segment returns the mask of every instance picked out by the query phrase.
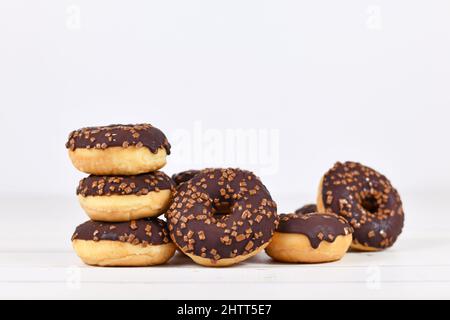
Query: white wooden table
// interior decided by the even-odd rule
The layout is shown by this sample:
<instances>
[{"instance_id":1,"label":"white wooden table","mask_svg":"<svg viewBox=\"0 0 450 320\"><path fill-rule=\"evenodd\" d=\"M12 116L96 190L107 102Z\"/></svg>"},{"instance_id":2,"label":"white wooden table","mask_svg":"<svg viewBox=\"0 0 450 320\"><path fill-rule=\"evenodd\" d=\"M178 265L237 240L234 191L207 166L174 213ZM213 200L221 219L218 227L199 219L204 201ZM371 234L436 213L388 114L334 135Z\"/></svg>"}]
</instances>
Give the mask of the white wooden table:
<instances>
[{"instance_id":1,"label":"white wooden table","mask_svg":"<svg viewBox=\"0 0 450 320\"><path fill-rule=\"evenodd\" d=\"M413 298L450 298L450 220L443 195L419 196L411 194L407 198L407 224L400 240L394 248L381 253L348 253L342 261L330 264L312 265L289 265L274 263L263 253L248 261L235 267L223 269L213 269L197 266L179 253L168 265L148 268L97 268L83 265L71 249L70 238L76 225L86 220L74 197L32 197L25 200L16 196L0 198L0 209L2 220L0 227L0 298L96 299L288 299ZM282 202L286 204L300 206L303 202L287 197Z\"/></svg>"}]
</instances>

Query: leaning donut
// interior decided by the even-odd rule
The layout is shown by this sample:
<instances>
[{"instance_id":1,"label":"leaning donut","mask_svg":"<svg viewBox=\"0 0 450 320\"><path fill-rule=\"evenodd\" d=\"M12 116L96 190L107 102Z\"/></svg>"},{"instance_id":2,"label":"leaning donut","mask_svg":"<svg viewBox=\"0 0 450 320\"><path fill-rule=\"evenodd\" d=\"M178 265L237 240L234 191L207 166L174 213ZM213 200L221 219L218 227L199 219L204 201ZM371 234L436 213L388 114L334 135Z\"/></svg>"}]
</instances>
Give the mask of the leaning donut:
<instances>
[{"instance_id":1,"label":"leaning donut","mask_svg":"<svg viewBox=\"0 0 450 320\"><path fill-rule=\"evenodd\" d=\"M161 219L148 219L134 220L130 222L114 223L109 223L88 221L77 227L72 237L72 244L78 256L88 265L118 267L132 267L157 265L165 263L174 255L176 246L170 241L166 223Z\"/></svg>"},{"instance_id":2,"label":"leaning donut","mask_svg":"<svg viewBox=\"0 0 450 320\"><path fill-rule=\"evenodd\" d=\"M352 228L345 219L334 214L304 213L306 214L294 214L280 215L280 221L279 226L270 244L266 249L266 253L275 260L287 263L322 263L340 260L348 250L352 242Z\"/></svg>"},{"instance_id":3,"label":"leaning donut","mask_svg":"<svg viewBox=\"0 0 450 320\"><path fill-rule=\"evenodd\" d=\"M372 169L355 162L338 163L324 175L320 184L318 200L318 209L322 212L334 212L347 219L354 229L353 249L364 251L376 251L385 249L393 246L402 231L404 223L404 213L401 199L399 194L386 177Z\"/></svg>"},{"instance_id":4,"label":"leaning donut","mask_svg":"<svg viewBox=\"0 0 450 320\"><path fill-rule=\"evenodd\" d=\"M167 213L170 235L177 246L196 263L206 266L221 267L230 266L245 260L255 255L262 250L269 244L278 223L277 208L268 191L259 179L252 172L236 169L206 169L178 187L173 203Z\"/></svg>"},{"instance_id":5,"label":"leaning donut","mask_svg":"<svg viewBox=\"0 0 450 320\"><path fill-rule=\"evenodd\" d=\"M161 215L170 205L175 185L171 178L162 172L158 171L154 172L132 176L96 176L92 175L81 180L77 189L77 193L80 204L85 211L92 220L99 221L117 222L134 220L147 217L155 217Z\"/></svg>"},{"instance_id":6,"label":"leaning donut","mask_svg":"<svg viewBox=\"0 0 450 320\"><path fill-rule=\"evenodd\" d=\"M69 150L69 155L75 167L79 170L88 174L103 175L134 175L142 173L151 172L162 168L166 163L166 157L170 152L170 146L165 135L158 129L148 124L140 124L136 125L114 125L99 127L92 127L84 128L71 132L66 146Z\"/></svg>"}]
</instances>

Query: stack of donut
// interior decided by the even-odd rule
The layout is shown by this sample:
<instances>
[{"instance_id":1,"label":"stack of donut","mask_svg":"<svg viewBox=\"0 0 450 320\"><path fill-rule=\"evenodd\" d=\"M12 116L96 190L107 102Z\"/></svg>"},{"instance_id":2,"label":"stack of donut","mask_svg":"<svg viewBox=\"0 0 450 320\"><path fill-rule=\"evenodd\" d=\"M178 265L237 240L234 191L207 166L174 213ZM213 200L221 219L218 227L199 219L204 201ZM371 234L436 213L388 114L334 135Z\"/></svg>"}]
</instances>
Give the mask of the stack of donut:
<instances>
[{"instance_id":1,"label":"stack of donut","mask_svg":"<svg viewBox=\"0 0 450 320\"><path fill-rule=\"evenodd\" d=\"M73 164L76 168L90 175L80 181L77 191L79 201L90 220L77 227L72 237L73 246L77 254L86 264L100 266L148 266L162 264L171 259L177 249L198 264L211 267L224 267L234 265L254 256L263 250L276 261L287 263L322 263L340 260L350 248L361 251L379 251L393 246L403 229L404 217L402 202L398 193L387 178L371 168L355 162L336 163L321 179L317 200L315 204L306 205L294 213L277 216L277 205L260 179L253 172L237 169L210 169L185 171L170 177L158 170L164 167L171 148L165 135L158 129L148 124L138 124L83 128L72 132L66 145ZM157 218L164 214L166 221Z\"/></svg>"},{"instance_id":2,"label":"stack of donut","mask_svg":"<svg viewBox=\"0 0 450 320\"><path fill-rule=\"evenodd\" d=\"M100 266L148 266L166 263L175 253L175 246L170 239L167 223L157 217L166 212L172 201L175 184L170 177L158 170L166 165L166 156L170 154L170 145L165 135L158 129L148 124L137 125L116 125L82 128L71 133L66 146L73 164L77 169L90 175L80 181L77 191L79 202L91 220L84 223L77 227L72 237L72 244L77 254L86 264Z\"/></svg>"}]
</instances>

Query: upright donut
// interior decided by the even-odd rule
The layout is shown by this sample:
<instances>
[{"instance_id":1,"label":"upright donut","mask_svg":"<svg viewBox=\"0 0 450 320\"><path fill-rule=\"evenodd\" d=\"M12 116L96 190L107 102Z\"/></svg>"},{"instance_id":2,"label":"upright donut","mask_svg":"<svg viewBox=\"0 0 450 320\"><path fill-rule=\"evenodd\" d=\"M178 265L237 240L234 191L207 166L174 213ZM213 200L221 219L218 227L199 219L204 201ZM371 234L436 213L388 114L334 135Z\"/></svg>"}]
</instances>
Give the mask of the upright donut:
<instances>
[{"instance_id":1,"label":"upright donut","mask_svg":"<svg viewBox=\"0 0 450 320\"><path fill-rule=\"evenodd\" d=\"M160 170L155 172L131 176L98 176L92 175L81 180L77 189L77 193L79 201L82 207L92 220L101 221L117 222L134 220L142 218L158 216L165 212L171 202L175 186L174 181Z\"/></svg>"},{"instance_id":2,"label":"upright donut","mask_svg":"<svg viewBox=\"0 0 450 320\"><path fill-rule=\"evenodd\" d=\"M66 148L69 149L69 155L75 167L79 170L88 174L101 175L135 175L143 173L155 171L163 167L166 163L166 156L170 154L170 145L165 135L158 129L149 124L139 124L135 125L113 125L97 127L88 127L73 131L69 136Z\"/></svg>"},{"instance_id":3,"label":"upright donut","mask_svg":"<svg viewBox=\"0 0 450 320\"><path fill-rule=\"evenodd\" d=\"M172 239L178 247L196 263L206 266L221 267L230 266L245 260L255 255L268 245L278 224L277 207L266 188L259 179L251 172L238 169L205 169L186 182L181 184L178 188L173 202L167 213L170 234Z\"/></svg>"},{"instance_id":4,"label":"upright donut","mask_svg":"<svg viewBox=\"0 0 450 320\"><path fill-rule=\"evenodd\" d=\"M386 177L374 170L359 163L352 162L338 163L323 176L320 186L317 204L320 212L334 212L347 219L354 229L352 248L363 251L379 251L393 246L402 231L404 223L404 213L401 199L399 194Z\"/></svg>"}]
</instances>

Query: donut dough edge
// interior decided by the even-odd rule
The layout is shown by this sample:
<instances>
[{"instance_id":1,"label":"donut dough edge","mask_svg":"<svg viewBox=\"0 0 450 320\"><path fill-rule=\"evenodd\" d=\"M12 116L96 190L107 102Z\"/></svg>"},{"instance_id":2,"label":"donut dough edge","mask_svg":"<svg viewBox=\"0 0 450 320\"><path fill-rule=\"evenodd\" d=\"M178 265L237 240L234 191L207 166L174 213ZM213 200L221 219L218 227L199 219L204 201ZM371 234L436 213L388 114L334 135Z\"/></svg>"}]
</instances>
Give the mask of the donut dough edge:
<instances>
[{"instance_id":1,"label":"donut dough edge","mask_svg":"<svg viewBox=\"0 0 450 320\"><path fill-rule=\"evenodd\" d=\"M269 243L265 243L257 249L247 255L243 255L237 256L233 258L226 258L218 260L214 260L197 256L192 254L184 253L189 257L196 263L203 266L208 267L214 267L218 268L225 267L229 267L235 265L248 259L256 255L266 249Z\"/></svg>"},{"instance_id":2,"label":"donut dough edge","mask_svg":"<svg viewBox=\"0 0 450 320\"><path fill-rule=\"evenodd\" d=\"M173 256L175 252L175 245L172 243L157 245L134 245L126 242L103 240L99 241L87 240L81 240L77 239L72 241L73 247L79 257L85 264L94 266L113 267L140 267L158 265L168 262Z\"/></svg>"},{"instance_id":3,"label":"donut dough edge","mask_svg":"<svg viewBox=\"0 0 450 320\"><path fill-rule=\"evenodd\" d=\"M352 242L352 234L345 236L339 236L331 243L326 241L322 241L317 249L312 248L309 238L302 234L296 234L276 232L269 246L266 250L266 253L275 260L277 261L289 263L322 263L338 261L346 254Z\"/></svg>"},{"instance_id":4,"label":"donut dough edge","mask_svg":"<svg viewBox=\"0 0 450 320\"><path fill-rule=\"evenodd\" d=\"M152 153L148 148L131 146L126 148L122 147L112 147L104 149L90 149L80 148L73 150L69 150L69 156L73 164L78 170L88 174L101 175L136 175L155 171L160 169L166 165L166 160L167 154L165 148L159 148L156 153Z\"/></svg>"},{"instance_id":5,"label":"donut dough edge","mask_svg":"<svg viewBox=\"0 0 450 320\"><path fill-rule=\"evenodd\" d=\"M149 217L156 217L164 213L171 203L172 197L172 191L168 189L164 190L154 191L144 195L122 195L100 196L86 196L78 195L78 199L81 206L91 219L95 221L116 222L124 222Z\"/></svg>"}]
</instances>

